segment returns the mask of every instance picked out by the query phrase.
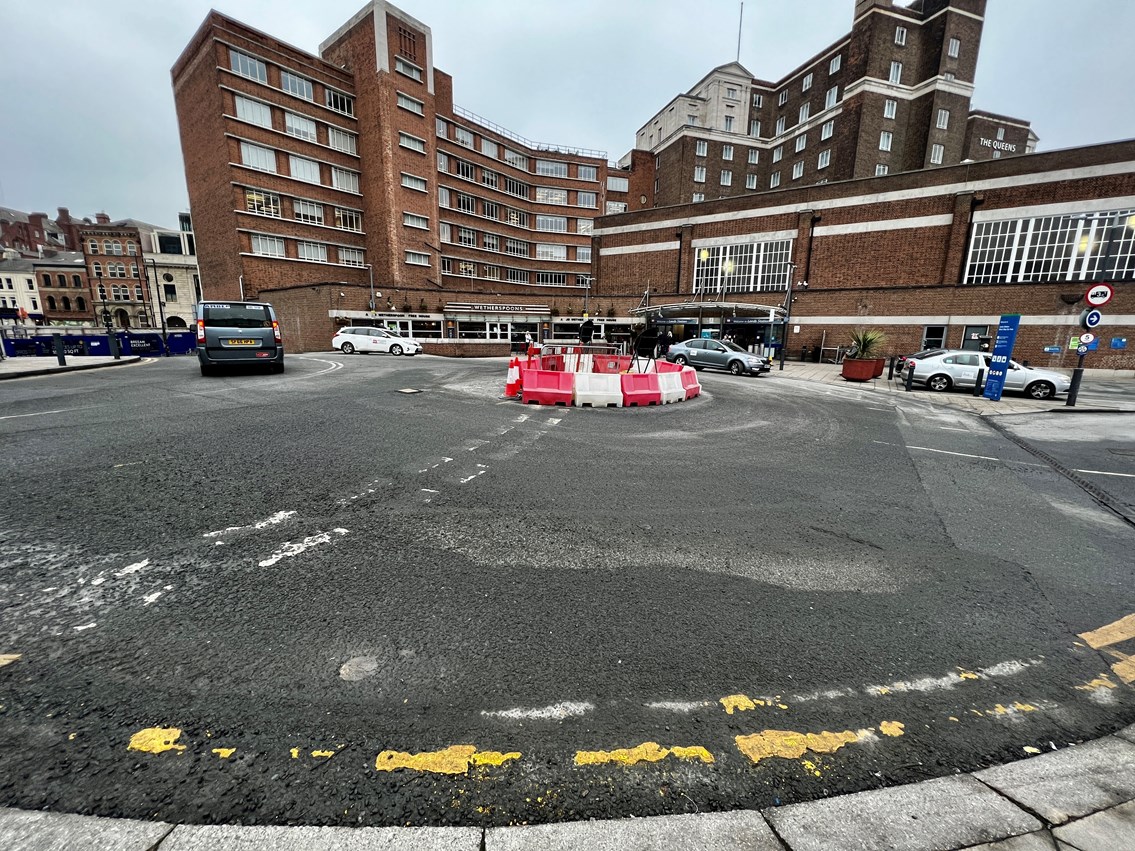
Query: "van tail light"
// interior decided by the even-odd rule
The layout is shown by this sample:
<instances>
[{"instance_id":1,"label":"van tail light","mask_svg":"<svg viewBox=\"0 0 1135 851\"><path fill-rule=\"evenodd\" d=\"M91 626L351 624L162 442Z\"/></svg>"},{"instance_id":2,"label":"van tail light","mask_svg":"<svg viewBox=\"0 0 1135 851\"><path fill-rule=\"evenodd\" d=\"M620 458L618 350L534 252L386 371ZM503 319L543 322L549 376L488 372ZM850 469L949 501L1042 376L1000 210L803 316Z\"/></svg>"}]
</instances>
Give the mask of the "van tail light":
<instances>
[{"instance_id":1,"label":"van tail light","mask_svg":"<svg viewBox=\"0 0 1135 851\"><path fill-rule=\"evenodd\" d=\"M281 332L278 321L273 320L272 324L275 340L278 343L282 342L282 337Z\"/></svg>"},{"instance_id":2,"label":"van tail light","mask_svg":"<svg viewBox=\"0 0 1135 851\"><path fill-rule=\"evenodd\" d=\"M205 329L205 324L203 319L198 319L196 324L197 326L197 342L200 344L204 344L206 340Z\"/></svg>"}]
</instances>

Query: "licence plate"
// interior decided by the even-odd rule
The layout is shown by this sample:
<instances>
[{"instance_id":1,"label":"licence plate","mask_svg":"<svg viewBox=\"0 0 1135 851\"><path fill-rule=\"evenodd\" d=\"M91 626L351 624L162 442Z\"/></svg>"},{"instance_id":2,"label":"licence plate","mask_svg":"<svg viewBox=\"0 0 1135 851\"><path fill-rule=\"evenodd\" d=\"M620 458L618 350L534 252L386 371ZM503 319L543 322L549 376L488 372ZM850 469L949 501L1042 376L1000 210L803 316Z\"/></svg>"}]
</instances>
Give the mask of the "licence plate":
<instances>
[{"instance_id":1,"label":"licence plate","mask_svg":"<svg viewBox=\"0 0 1135 851\"><path fill-rule=\"evenodd\" d=\"M259 341L255 339L228 339L228 344L232 346L255 346L259 345Z\"/></svg>"}]
</instances>

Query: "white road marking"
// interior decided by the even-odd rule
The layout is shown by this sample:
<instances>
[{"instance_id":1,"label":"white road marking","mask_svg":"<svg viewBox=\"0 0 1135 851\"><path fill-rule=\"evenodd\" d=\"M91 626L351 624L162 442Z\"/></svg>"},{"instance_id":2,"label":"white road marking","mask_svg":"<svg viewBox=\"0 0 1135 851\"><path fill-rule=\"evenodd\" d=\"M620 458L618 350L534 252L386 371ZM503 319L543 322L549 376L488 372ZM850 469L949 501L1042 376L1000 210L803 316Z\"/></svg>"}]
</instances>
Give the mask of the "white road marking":
<instances>
[{"instance_id":1,"label":"white road marking","mask_svg":"<svg viewBox=\"0 0 1135 851\"><path fill-rule=\"evenodd\" d=\"M1128 477L1135 478L1135 474L1092 470L1079 469L1074 472L1080 473L1102 475L1109 476Z\"/></svg>"},{"instance_id":2,"label":"white road marking","mask_svg":"<svg viewBox=\"0 0 1135 851\"><path fill-rule=\"evenodd\" d=\"M332 538L332 533L340 535L348 534L348 529L336 528L331 531L307 537L298 542L286 542L267 559L262 560L258 563L260 567L271 566L285 558L291 558L301 554L309 548L330 542Z\"/></svg>"},{"instance_id":3,"label":"white road marking","mask_svg":"<svg viewBox=\"0 0 1135 851\"><path fill-rule=\"evenodd\" d=\"M515 418L513 422L519 423L523 423L529 419L529 414L522 414Z\"/></svg>"},{"instance_id":4,"label":"white road marking","mask_svg":"<svg viewBox=\"0 0 1135 851\"><path fill-rule=\"evenodd\" d=\"M114 575L119 578L139 572L149 565L149 559L144 559L144 560L127 566Z\"/></svg>"},{"instance_id":5,"label":"white road marking","mask_svg":"<svg viewBox=\"0 0 1135 851\"><path fill-rule=\"evenodd\" d=\"M865 690L868 694L883 695L894 692L924 692L953 689L969 680L981 680L1003 676L1013 676L1031 667L1043 663L1038 658L1026 661L1009 660L990 667L970 672L949 672L940 677L926 677L915 680L893 682L886 685L867 686Z\"/></svg>"},{"instance_id":6,"label":"white road marking","mask_svg":"<svg viewBox=\"0 0 1135 851\"><path fill-rule=\"evenodd\" d=\"M158 591L152 593L148 595L143 595L144 605L147 606L155 602L158 598L162 596L163 591Z\"/></svg>"},{"instance_id":7,"label":"white road marking","mask_svg":"<svg viewBox=\"0 0 1135 851\"><path fill-rule=\"evenodd\" d=\"M562 702L550 706L538 708L517 708L495 711L482 711L481 715L485 717L495 717L510 720L561 720L571 717L581 716L595 709L594 704L587 702Z\"/></svg>"},{"instance_id":8,"label":"white road marking","mask_svg":"<svg viewBox=\"0 0 1135 851\"><path fill-rule=\"evenodd\" d=\"M547 424L553 426L557 425L563 420L560 418L550 418L547 420Z\"/></svg>"},{"instance_id":9,"label":"white road marking","mask_svg":"<svg viewBox=\"0 0 1135 851\"><path fill-rule=\"evenodd\" d=\"M97 622L91 622L91 623L84 625L74 627L75 631L84 631L93 628L97 627Z\"/></svg>"},{"instance_id":10,"label":"white road marking","mask_svg":"<svg viewBox=\"0 0 1135 851\"><path fill-rule=\"evenodd\" d=\"M424 488L419 489L423 492L436 494L441 492L440 491L432 489Z\"/></svg>"},{"instance_id":11,"label":"white road marking","mask_svg":"<svg viewBox=\"0 0 1135 851\"><path fill-rule=\"evenodd\" d=\"M481 470L468 477L461 479L460 482L464 484L484 474L488 470Z\"/></svg>"},{"instance_id":12,"label":"white road marking","mask_svg":"<svg viewBox=\"0 0 1135 851\"><path fill-rule=\"evenodd\" d=\"M298 513L294 510L283 510L265 519L246 526L236 526L228 527L224 529L205 533L202 536L206 538L218 537L229 533L246 529L261 529L280 524Z\"/></svg>"},{"instance_id":13,"label":"white road marking","mask_svg":"<svg viewBox=\"0 0 1135 851\"><path fill-rule=\"evenodd\" d=\"M113 468L119 468L137 465L144 464L144 461L137 461L133 462L127 462L113 465Z\"/></svg>"},{"instance_id":14,"label":"white road marking","mask_svg":"<svg viewBox=\"0 0 1135 851\"><path fill-rule=\"evenodd\" d=\"M713 702L709 701L657 701L644 704L648 708L687 714L696 710L713 706Z\"/></svg>"},{"instance_id":15,"label":"white road marking","mask_svg":"<svg viewBox=\"0 0 1135 851\"><path fill-rule=\"evenodd\" d=\"M968 432L969 429L960 428L946 427L939 426L938 428L942 430L949 430L963 432Z\"/></svg>"},{"instance_id":16,"label":"white road marking","mask_svg":"<svg viewBox=\"0 0 1135 851\"><path fill-rule=\"evenodd\" d=\"M97 405L93 406L86 406L67 409L57 409L34 413L15 415L0 416L0 420L23 418L60 413L74 411L85 410L103 407L103 405Z\"/></svg>"},{"instance_id":17,"label":"white road marking","mask_svg":"<svg viewBox=\"0 0 1135 851\"><path fill-rule=\"evenodd\" d=\"M911 445L907 445L905 448L910 449L970 458L982 460L1001 461L1002 459L994 457L956 452ZM873 443L892 446L902 446L899 444L889 443L882 441L873 441Z\"/></svg>"}]
</instances>

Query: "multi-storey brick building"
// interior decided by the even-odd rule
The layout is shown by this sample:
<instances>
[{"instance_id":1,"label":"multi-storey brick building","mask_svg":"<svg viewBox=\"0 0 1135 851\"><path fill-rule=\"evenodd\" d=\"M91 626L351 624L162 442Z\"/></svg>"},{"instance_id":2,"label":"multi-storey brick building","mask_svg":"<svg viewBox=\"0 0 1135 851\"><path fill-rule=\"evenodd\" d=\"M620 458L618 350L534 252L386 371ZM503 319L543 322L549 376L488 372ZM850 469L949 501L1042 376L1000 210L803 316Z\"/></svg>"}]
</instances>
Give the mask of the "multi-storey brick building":
<instances>
[{"instance_id":1,"label":"multi-storey brick building","mask_svg":"<svg viewBox=\"0 0 1135 851\"><path fill-rule=\"evenodd\" d=\"M587 303L591 281L591 227L595 216L626 210L632 179L608 165L605 152L533 143L453 104L451 76L434 67L431 28L382 0L366 6L323 43L316 57L217 13L210 13L172 70L189 192L200 245L202 281L207 298L263 297L302 286L325 286L319 300L335 320L391 323L422 338L507 339L538 331L540 321ZM316 327L285 316L285 330L300 334L301 344L324 348L334 327L326 315Z\"/></svg>"},{"instance_id":2,"label":"multi-storey brick building","mask_svg":"<svg viewBox=\"0 0 1135 851\"><path fill-rule=\"evenodd\" d=\"M87 276L93 287L94 304L91 312L92 324L99 324L109 314L115 326L121 328L150 328L155 326L152 297L150 293L142 257L140 232L137 227L122 222L112 223L106 213L98 213L93 224L84 224L78 228L78 235L86 266Z\"/></svg>"},{"instance_id":3,"label":"multi-storey brick building","mask_svg":"<svg viewBox=\"0 0 1135 851\"><path fill-rule=\"evenodd\" d=\"M896 6L889 0L856 0L851 32L777 81L759 80L737 62L713 69L688 92L675 98L638 130L635 149L653 154L656 204L673 204L732 196L755 191L908 171L1033 151L1036 141L1027 122L970 109L986 0L917 0L909 6Z\"/></svg>"}]
</instances>

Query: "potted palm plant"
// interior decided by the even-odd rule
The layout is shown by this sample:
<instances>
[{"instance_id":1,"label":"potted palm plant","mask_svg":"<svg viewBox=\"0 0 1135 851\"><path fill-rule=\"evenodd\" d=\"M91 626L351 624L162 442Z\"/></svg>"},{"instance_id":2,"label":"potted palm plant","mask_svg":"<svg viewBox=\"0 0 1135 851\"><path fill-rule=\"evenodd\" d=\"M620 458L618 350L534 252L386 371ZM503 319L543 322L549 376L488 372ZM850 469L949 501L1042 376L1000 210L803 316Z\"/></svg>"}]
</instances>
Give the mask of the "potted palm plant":
<instances>
[{"instance_id":1,"label":"potted palm plant","mask_svg":"<svg viewBox=\"0 0 1135 851\"><path fill-rule=\"evenodd\" d=\"M856 328L852 334L852 349L843 360L841 376L847 381L865 381L881 376L886 359L880 356L887 338L881 330L870 328Z\"/></svg>"}]
</instances>

